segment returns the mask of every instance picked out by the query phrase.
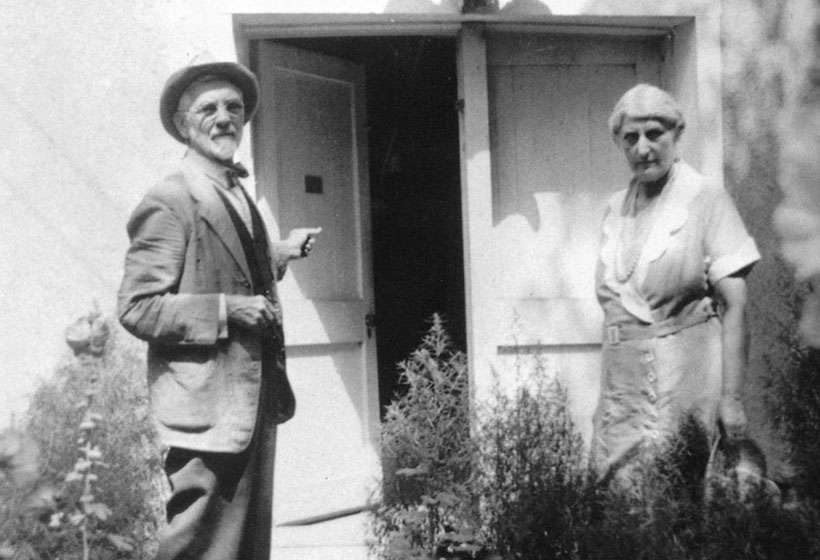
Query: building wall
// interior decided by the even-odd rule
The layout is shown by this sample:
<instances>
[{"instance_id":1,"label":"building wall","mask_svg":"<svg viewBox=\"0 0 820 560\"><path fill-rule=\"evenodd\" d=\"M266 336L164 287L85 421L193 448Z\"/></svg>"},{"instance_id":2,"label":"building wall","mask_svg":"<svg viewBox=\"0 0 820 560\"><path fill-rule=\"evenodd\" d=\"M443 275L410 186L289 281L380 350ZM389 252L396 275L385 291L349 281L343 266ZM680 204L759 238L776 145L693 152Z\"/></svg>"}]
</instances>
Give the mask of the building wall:
<instances>
[{"instance_id":1,"label":"building wall","mask_svg":"<svg viewBox=\"0 0 820 560\"><path fill-rule=\"evenodd\" d=\"M67 325L97 302L103 312L112 313L127 241L123 224L142 194L184 150L164 133L157 117L157 100L165 77L203 50L226 60L236 57L231 13L382 13L386 11L420 13L458 13L457 0L249 0L221 1L145 0L104 3L40 0L34 9L29 1L5 0L2 5L6 31L0 37L0 93L13 132L0 147L0 196L6 212L0 226L0 302L5 320L0 349L5 358L0 370L4 389L0 394L0 427L8 423L12 414L22 412L38 377L49 375L65 348L62 333ZM767 415L760 396L765 394L770 358L779 352L773 325L787 331L792 322L792 311L783 284L789 276L775 256L778 247L769 222L778 199L775 115L792 92L793 79L799 71L800 47L814 2L804 0L761 3L750 0L722 0L723 75L724 127L724 176L765 256L750 280L752 295L752 388L748 399L760 424ZM553 14L630 14L651 12L686 13L691 2L556 0L546 2ZM761 44L766 46L763 57L755 54ZM246 142L243 159L249 160Z\"/></svg>"},{"instance_id":2,"label":"building wall","mask_svg":"<svg viewBox=\"0 0 820 560\"><path fill-rule=\"evenodd\" d=\"M549 60L570 52L571 71L529 91L517 90L522 99L514 101L504 123L490 94L486 100L465 95L463 177L468 302L467 311L468 352L471 366L471 386L477 401L483 401L498 376L506 381L511 361L523 353L543 357L544 373L558 376L567 387L574 420L584 434L589 435L600 386L601 313L594 297L594 265L600 221L608 193L624 187L628 179L626 166L605 133L607 115L618 97L635 79L622 75L607 57L624 57L628 51L623 36L593 42L601 52L588 59L581 48L572 51L570 44L590 45L589 41L557 34L554 45L539 45L536 39L521 39L521 46L509 52L529 56L525 44L532 44L532 55L523 65L529 73L537 62L548 73ZM677 96L687 117L687 129L680 146L683 157L722 183L723 155L720 55L720 3L706 1L662 2L595 0L571 5L562 2L561 15L583 16L574 21L599 25L595 31L647 38L648 43L637 58L619 63L635 72L639 81L660 81ZM492 34L464 33L469 42L462 52L475 52L487 45L486 70L480 53L462 62L471 91L493 90L493 70L508 63L493 57ZM593 76L608 72L604 86L583 85L581 93L568 93L575 73L586 64L595 69ZM560 149L564 148L574 156L588 152L587 164L593 167L590 178L581 170L572 179L565 166L579 165ZM553 134L557 153L539 155L539 149L554 150L527 127L536 122ZM493 126L504 128L517 119L522 127L502 140L502 150L493 149ZM499 150L519 160L497 178ZM507 194L517 198L518 206L495 223ZM556 97L574 107L572 111L548 97L555 89L566 92ZM571 123L580 118L594 121L573 128ZM514 88L523 88L525 82L516 81Z\"/></svg>"},{"instance_id":3,"label":"building wall","mask_svg":"<svg viewBox=\"0 0 820 560\"><path fill-rule=\"evenodd\" d=\"M10 22L0 41L0 95L10 117L12 135L0 149L0 191L5 211L0 227L0 301L5 323L1 340L3 390L0 394L0 426L8 422L10 413L22 411L38 376L49 376L64 347L62 329L97 302L104 313L112 311L126 243L124 224L140 193L158 176L158 167L181 151L163 137L154 106L162 79L178 61L164 57L177 49L168 18L159 17L154 7L121 2L120 9L100 9L92 3L52 2L39 2L36 10L28 2L3 3L4 20Z\"/></svg>"},{"instance_id":4,"label":"building wall","mask_svg":"<svg viewBox=\"0 0 820 560\"><path fill-rule=\"evenodd\" d=\"M157 0L101 2L80 2L3 0L0 5L6 27L0 39L0 98L7 109L12 135L0 147L0 198L6 212L0 225L0 302L5 324L0 340L0 353L5 357L0 368L0 429L23 411L38 377L50 375L60 356L67 350L62 338L65 327L97 303L104 313L113 313L127 240L124 223L144 191L183 153L183 148L164 132L158 118L158 98L166 77L205 50L218 59L237 59L231 13L284 12L339 12L380 13L391 7L412 11L457 11L449 2L397 2L385 0L353 0L215 1ZM249 142L244 142L242 159L249 161Z\"/></svg>"},{"instance_id":5,"label":"building wall","mask_svg":"<svg viewBox=\"0 0 820 560\"><path fill-rule=\"evenodd\" d=\"M790 374L784 367L796 325L797 306L802 288L793 281L793 271L779 256L780 247L772 225L773 212L791 186L779 184L778 176L781 171L780 149L783 142L791 139L790 131L779 126L783 118L794 109L813 50L812 33L816 20L818 3L811 0L780 0L769 2L756 2L748 0L723 0L722 41L725 169L724 174L726 187L733 196L750 231L758 243L762 257L749 277L748 317L750 326L749 359L745 400L755 436L764 446L776 476L789 475L786 452L771 420L779 404L771 384L777 376Z\"/></svg>"}]
</instances>

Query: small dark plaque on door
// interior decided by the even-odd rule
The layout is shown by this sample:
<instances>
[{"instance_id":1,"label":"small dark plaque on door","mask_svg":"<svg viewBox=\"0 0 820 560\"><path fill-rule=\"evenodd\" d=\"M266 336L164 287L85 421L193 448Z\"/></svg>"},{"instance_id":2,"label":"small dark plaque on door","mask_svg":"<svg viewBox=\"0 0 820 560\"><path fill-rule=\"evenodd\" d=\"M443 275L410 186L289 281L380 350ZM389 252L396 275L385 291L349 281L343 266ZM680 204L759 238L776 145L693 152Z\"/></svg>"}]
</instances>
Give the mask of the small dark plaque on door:
<instances>
[{"instance_id":1,"label":"small dark plaque on door","mask_svg":"<svg viewBox=\"0 0 820 560\"><path fill-rule=\"evenodd\" d=\"M317 194L321 194L323 191L323 184L322 177L314 175L305 175L305 191L308 193Z\"/></svg>"}]
</instances>

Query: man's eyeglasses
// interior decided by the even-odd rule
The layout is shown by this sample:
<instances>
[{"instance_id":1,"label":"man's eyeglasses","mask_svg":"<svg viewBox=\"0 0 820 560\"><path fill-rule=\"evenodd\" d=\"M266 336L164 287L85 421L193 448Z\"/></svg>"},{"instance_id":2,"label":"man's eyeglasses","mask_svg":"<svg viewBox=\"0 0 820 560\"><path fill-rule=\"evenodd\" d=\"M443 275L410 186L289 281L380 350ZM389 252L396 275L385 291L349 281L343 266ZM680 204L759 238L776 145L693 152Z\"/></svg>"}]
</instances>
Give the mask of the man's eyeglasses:
<instances>
[{"instance_id":1,"label":"man's eyeglasses","mask_svg":"<svg viewBox=\"0 0 820 560\"><path fill-rule=\"evenodd\" d=\"M219 108L219 104L215 103L207 103L206 105L182 112L196 115L203 119L213 118L217 115ZM244 117L245 108L243 103L236 101L231 101L224 105L226 111L232 119L233 118L238 119Z\"/></svg>"}]
</instances>

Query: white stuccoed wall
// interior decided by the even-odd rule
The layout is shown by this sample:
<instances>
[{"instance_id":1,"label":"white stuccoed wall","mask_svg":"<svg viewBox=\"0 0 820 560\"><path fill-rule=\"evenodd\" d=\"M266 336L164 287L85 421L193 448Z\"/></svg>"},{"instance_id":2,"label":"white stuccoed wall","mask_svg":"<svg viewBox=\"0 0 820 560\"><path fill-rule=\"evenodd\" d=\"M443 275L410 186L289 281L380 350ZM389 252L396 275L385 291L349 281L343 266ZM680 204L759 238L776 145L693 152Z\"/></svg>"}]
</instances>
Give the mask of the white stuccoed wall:
<instances>
[{"instance_id":1,"label":"white stuccoed wall","mask_svg":"<svg viewBox=\"0 0 820 560\"><path fill-rule=\"evenodd\" d=\"M23 411L39 377L50 376L65 348L62 331L97 300L104 313L113 314L127 241L124 223L145 190L182 154L184 148L166 135L157 116L158 95L167 76L205 49L217 58L236 59L232 13L383 13L390 8L413 13L457 13L458 0L157 0L98 2L0 0L4 31L0 36L0 101L6 110L6 136L0 147L0 306L4 323L0 336L0 430ZM721 114L720 5L726 3L709 0L546 0L554 15L698 15L695 50L698 71L681 79L698 80L698 99L683 100L697 107L703 130L691 119L687 138L707 138L695 157L706 174L723 177ZM244 143L240 159L251 164L249 142ZM354 558L341 548L336 557L318 551L316 557ZM341 536L355 529L341 524L336 530ZM687 68L687 60L677 60L674 65Z\"/></svg>"},{"instance_id":2,"label":"white stuccoed wall","mask_svg":"<svg viewBox=\"0 0 820 560\"><path fill-rule=\"evenodd\" d=\"M38 378L50 375L64 351L63 329L97 302L105 313L112 313L127 241L124 227L129 213L144 192L182 152L182 147L167 136L157 118L158 95L167 76L203 50L223 59L236 59L232 13L384 13L388 0L183 1L169 0L82 2L3 0L0 4L5 29L0 39L0 98L6 109L7 138L0 146L0 197L4 215L0 223L0 305L5 323L0 338L0 352L4 357L0 370L0 429L24 411ZM454 0L404 0L392 3L408 11L456 12ZM243 145L243 160L250 161L248 142Z\"/></svg>"},{"instance_id":3,"label":"white stuccoed wall","mask_svg":"<svg viewBox=\"0 0 820 560\"><path fill-rule=\"evenodd\" d=\"M87 312L95 299L104 313L113 313L126 245L125 222L142 194L184 150L163 131L157 115L158 95L167 76L204 50L221 59L236 59L232 13L342 13L383 13L387 0L192 1L168 0L82 2L2 0L0 8L5 26L0 41L0 100L6 110L6 139L0 146L0 202L4 207L0 226L0 302L4 327L0 336L0 353L4 356L0 371L0 430L23 412L39 378L50 375L64 352L63 331L69 323ZM403 3L407 5L431 5L435 11L455 11L449 1ZM244 142L242 160L249 161L249 143Z\"/></svg>"},{"instance_id":4,"label":"white stuccoed wall","mask_svg":"<svg viewBox=\"0 0 820 560\"><path fill-rule=\"evenodd\" d=\"M0 40L0 97L6 110L8 133L0 148L0 198L4 211L0 226L0 305L4 319L0 348L4 359L0 369L0 428L8 424L12 414L21 414L39 377L50 375L65 349L62 330L97 301L104 312L112 314L127 240L124 227L129 213L146 189L181 155L183 148L165 134L157 117L157 101L165 77L205 49L223 60L236 58L232 13L383 13L390 10L417 13L458 13L458 0L242 0L226 1L162 0L87 2L1 0L0 11L6 24ZM719 2L703 0L552 0L546 2L554 15L699 15L696 45L700 99L691 102L698 105L702 123L712 123L708 134L698 135L697 123L691 121L688 136L709 138L700 153L700 169L720 178L723 166L719 103L721 86L719 38ZM252 164L248 141L240 158Z\"/></svg>"}]
</instances>

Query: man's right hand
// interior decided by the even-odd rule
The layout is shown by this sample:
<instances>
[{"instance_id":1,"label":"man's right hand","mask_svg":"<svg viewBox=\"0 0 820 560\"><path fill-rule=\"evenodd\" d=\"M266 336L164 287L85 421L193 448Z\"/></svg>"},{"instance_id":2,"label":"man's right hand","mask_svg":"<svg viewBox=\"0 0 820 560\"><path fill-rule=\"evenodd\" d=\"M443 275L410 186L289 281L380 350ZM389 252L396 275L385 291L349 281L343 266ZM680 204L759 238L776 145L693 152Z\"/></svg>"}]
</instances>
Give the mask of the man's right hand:
<instances>
[{"instance_id":1,"label":"man's right hand","mask_svg":"<svg viewBox=\"0 0 820 560\"><path fill-rule=\"evenodd\" d=\"M258 332L264 332L282 319L279 316L279 310L265 297L261 295L248 296L242 295L226 295L225 299L228 322Z\"/></svg>"}]
</instances>

